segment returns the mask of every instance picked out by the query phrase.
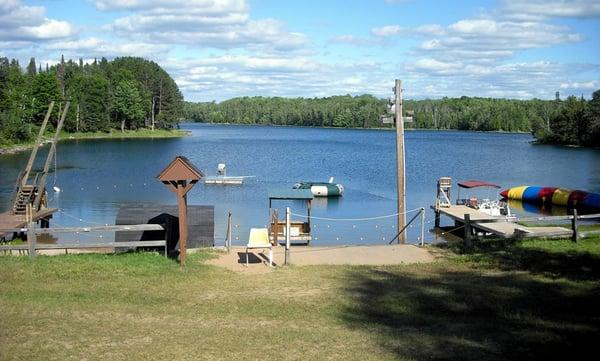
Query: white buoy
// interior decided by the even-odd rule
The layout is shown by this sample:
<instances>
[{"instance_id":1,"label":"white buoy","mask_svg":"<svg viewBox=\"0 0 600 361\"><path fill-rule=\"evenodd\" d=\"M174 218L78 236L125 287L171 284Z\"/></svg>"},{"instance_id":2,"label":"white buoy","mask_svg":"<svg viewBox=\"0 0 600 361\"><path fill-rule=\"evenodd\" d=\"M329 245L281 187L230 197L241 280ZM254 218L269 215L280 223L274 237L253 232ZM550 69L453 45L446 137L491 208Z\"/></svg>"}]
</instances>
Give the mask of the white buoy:
<instances>
[{"instance_id":1,"label":"white buoy","mask_svg":"<svg viewBox=\"0 0 600 361\"><path fill-rule=\"evenodd\" d=\"M61 189L59 187L55 186L53 186L53 189L55 193L60 193L61 191Z\"/></svg>"}]
</instances>

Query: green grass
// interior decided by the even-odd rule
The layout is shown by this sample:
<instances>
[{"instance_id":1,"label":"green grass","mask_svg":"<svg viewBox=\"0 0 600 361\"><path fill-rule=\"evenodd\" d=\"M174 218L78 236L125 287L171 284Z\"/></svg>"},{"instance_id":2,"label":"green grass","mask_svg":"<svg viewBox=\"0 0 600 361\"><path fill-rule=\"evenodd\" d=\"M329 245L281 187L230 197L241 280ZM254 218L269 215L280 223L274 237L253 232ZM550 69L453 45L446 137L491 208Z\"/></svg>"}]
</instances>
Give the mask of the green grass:
<instances>
[{"instance_id":1,"label":"green grass","mask_svg":"<svg viewBox=\"0 0 600 361\"><path fill-rule=\"evenodd\" d=\"M176 130L156 129L153 131L147 128L141 128L136 130L126 130L122 133L120 130L114 129L109 132L75 132L73 133L61 132L61 139L91 139L114 138L169 138L182 137L187 135L187 132L180 130Z\"/></svg>"},{"instance_id":2,"label":"green grass","mask_svg":"<svg viewBox=\"0 0 600 361\"><path fill-rule=\"evenodd\" d=\"M0 360L45 359L129 360L197 359L368 360L440 360L571 359L575 353L595 351L594 343L600 331L600 311L597 306L600 293L600 238L575 244L565 241L488 242L468 251L455 246L445 259L432 264L376 267L340 266L282 267L264 275L243 275L205 264L215 253L208 251L190 255L185 269L157 254L133 253L113 255L68 255L48 257L39 256L33 261L26 257L0 257Z\"/></svg>"}]
</instances>

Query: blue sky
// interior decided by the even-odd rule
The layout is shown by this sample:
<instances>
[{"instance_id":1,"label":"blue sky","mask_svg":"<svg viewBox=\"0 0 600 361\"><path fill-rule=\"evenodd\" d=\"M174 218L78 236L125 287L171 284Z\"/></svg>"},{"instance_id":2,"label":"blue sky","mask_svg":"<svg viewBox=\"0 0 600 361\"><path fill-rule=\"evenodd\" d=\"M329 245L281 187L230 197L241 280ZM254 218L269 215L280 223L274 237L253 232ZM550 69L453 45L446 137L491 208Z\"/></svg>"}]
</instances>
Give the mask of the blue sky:
<instances>
[{"instance_id":1,"label":"blue sky","mask_svg":"<svg viewBox=\"0 0 600 361\"><path fill-rule=\"evenodd\" d=\"M371 94L381 97L389 97L395 78L402 79L406 97L414 99L467 96L552 99L557 90L564 96L573 95L589 97L594 90L600 89L600 0L499 0L495 1L405 0L149 0L50 0L44 1L0 0L0 56L19 59L24 66L32 55L41 64L58 62L60 56L87 61L102 57L140 56L157 62L173 76L187 101L219 101L236 96L290 96L317 97L344 94Z\"/></svg>"}]
</instances>

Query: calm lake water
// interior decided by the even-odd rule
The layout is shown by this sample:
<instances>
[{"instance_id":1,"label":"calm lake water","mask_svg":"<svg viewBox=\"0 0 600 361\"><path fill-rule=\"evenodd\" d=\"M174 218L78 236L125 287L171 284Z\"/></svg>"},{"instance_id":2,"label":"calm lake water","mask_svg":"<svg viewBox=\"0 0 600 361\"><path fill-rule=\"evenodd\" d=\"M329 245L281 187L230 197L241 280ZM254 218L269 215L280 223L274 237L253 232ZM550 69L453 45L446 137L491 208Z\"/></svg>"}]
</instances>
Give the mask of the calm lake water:
<instances>
[{"instance_id":1,"label":"calm lake water","mask_svg":"<svg viewBox=\"0 0 600 361\"><path fill-rule=\"evenodd\" d=\"M94 140L64 141L59 144L56 169L48 178L49 188L55 183L63 192L49 194L51 205L64 211L55 215L50 225L79 225L114 224L119 204L126 202L145 202L175 204L175 197L154 177L177 155L185 156L207 175L215 175L217 163L227 163L228 175L253 175L241 186L221 186L198 184L189 194L187 203L215 205L215 242L221 245L225 234L227 212L232 211L234 244L246 243L250 227L264 227L268 221L268 188L288 188L300 180L325 181L331 176L345 187L344 196L338 199L316 199L313 204L313 216L328 218L366 218L396 213L395 133L391 131L258 126L183 124L182 128L191 131L191 136L179 139L131 140ZM429 207L434 202L437 178L450 175L454 180L479 179L494 182L504 187L523 185L558 186L600 192L600 150L531 145L532 137L526 134L509 134L448 131L408 131L406 135L407 209L428 208L426 230L432 227L433 214ZM314 244L384 244L396 235L395 217L366 221L313 220ZM0 209L8 209L13 185L20 170L26 165L29 152L0 156ZM296 202L276 202L273 206L284 212L285 206L291 206L294 213L305 214L304 204ZM409 228L409 242L416 242L420 232L420 225ZM529 211L516 205L513 210L521 214ZM81 235L81 242L99 236ZM428 232L424 240L431 241L434 236ZM46 147L41 153L45 157Z\"/></svg>"}]
</instances>

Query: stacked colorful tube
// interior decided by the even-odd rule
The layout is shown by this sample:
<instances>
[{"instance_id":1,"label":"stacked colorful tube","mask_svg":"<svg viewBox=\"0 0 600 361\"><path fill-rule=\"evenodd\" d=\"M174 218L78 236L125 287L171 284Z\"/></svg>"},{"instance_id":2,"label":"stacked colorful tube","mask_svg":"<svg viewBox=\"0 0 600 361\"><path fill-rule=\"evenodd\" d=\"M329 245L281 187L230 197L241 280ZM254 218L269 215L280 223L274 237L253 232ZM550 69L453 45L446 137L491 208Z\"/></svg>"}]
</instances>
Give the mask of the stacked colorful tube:
<instances>
[{"instance_id":1,"label":"stacked colorful tube","mask_svg":"<svg viewBox=\"0 0 600 361\"><path fill-rule=\"evenodd\" d=\"M520 201L541 204L550 204L580 209L588 211L600 211L600 194L577 190L571 190L563 188L551 187L527 186L520 186L504 190L499 194L506 199L522 200Z\"/></svg>"}]
</instances>

